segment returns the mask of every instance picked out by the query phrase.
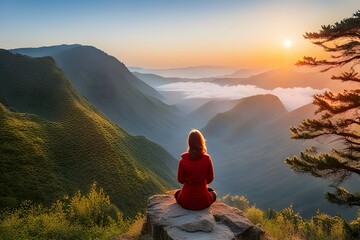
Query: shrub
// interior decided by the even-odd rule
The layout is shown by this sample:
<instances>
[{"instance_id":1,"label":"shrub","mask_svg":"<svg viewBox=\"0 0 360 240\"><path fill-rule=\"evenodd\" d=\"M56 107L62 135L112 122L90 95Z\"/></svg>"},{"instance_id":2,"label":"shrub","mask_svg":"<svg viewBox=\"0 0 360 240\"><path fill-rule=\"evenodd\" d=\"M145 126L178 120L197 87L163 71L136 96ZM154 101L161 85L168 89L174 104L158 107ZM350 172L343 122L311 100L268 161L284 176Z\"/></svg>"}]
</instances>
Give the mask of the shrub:
<instances>
[{"instance_id":1,"label":"shrub","mask_svg":"<svg viewBox=\"0 0 360 240\"><path fill-rule=\"evenodd\" d=\"M245 216L254 224L263 224L264 222L264 217L265 215L263 211L255 207L257 206L253 205L252 207L246 209Z\"/></svg>"},{"instance_id":2,"label":"shrub","mask_svg":"<svg viewBox=\"0 0 360 240\"><path fill-rule=\"evenodd\" d=\"M350 228L347 231L349 238L354 239L360 239L360 209L358 212L358 215L356 219L350 222L348 226Z\"/></svg>"},{"instance_id":3,"label":"shrub","mask_svg":"<svg viewBox=\"0 0 360 240\"><path fill-rule=\"evenodd\" d=\"M248 200L243 196L237 196L239 195L231 196L229 192L228 194L222 197L221 200L223 202L230 206L235 207L243 211L246 211L249 207L249 200Z\"/></svg>"},{"instance_id":4,"label":"shrub","mask_svg":"<svg viewBox=\"0 0 360 240\"><path fill-rule=\"evenodd\" d=\"M360 212L355 220L348 222L343 219L339 216L332 217L326 214L318 212L310 220L303 219L299 213L294 211L293 205L290 206L279 211L273 209L269 209L265 212L258 208L254 205L249 208L249 202L244 196L238 196L232 197L229 193L226 196L222 197L222 201L232 206L244 208L246 205L244 213L247 218L254 224L260 223L263 227L267 235L272 239L289 239L293 240L297 239L316 240L333 240L342 239L351 240L360 239Z\"/></svg>"},{"instance_id":5,"label":"shrub","mask_svg":"<svg viewBox=\"0 0 360 240\"><path fill-rule=\"evenodd\" d=\"M139 213L136 216L129 227L127 232L119 237L121 238L119 239L139 239L141 235L142 226L143 226L146 217L143 214Z\"/></svg>"},{"instance_id":6,"label":"shrub","mask_svg":"<svg viewBox=\"0 0 360 240\"><path fill-rule=\"evenodd\" d=\"M106 239L115 237L127 230L130 224L130 220L123 218L122 214L115 206L110 203L110 199L105 194L101 188L98 190L95 182L87 195L82 195L79 191L73 197L67 197L54 203L49 207L34 204L29 201L23 202L18 209L10 210L6 210L1 213L0 232L0 239Z\"/></svg>"}]
</instances>

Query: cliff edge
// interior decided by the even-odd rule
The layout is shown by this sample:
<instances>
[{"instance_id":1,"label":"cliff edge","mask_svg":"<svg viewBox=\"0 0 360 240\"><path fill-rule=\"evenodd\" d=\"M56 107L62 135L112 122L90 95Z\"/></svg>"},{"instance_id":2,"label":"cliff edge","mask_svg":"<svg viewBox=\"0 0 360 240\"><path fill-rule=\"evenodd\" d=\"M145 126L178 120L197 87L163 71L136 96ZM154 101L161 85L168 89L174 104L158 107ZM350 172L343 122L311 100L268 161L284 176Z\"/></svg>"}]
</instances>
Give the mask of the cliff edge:
<instances>
[{"instance_id":1,"label":"cliff edge","mask_svg":"<svg viewBox=\"0 0 360 240\"><path fill-rule=\"evenodd\" d=\"M229 239L233 240L242 239L264 239L264 232L260 226L255 225L249 221L239 209L231 207L217 200L210 208L199 211L194 211L183 209L176 202L173 196L172 192L165 194L152 196L148 200L146 219L142 229L141 239L146 240L189 240L194 239L199 240L203 239L206 240L217 239L225 240Z\"/></svg>"}]
</instances>

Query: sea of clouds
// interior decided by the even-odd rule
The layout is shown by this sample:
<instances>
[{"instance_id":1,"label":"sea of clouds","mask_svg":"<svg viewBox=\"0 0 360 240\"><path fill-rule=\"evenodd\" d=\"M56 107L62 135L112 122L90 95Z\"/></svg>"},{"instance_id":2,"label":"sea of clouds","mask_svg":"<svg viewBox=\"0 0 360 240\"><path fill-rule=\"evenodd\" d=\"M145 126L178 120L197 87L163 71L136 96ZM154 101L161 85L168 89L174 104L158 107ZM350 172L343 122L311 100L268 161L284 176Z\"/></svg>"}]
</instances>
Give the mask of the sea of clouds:
<instances>
[{"instance_id":1,"label":"sea of clouds","mask_svg":"<svg viewBox=\"0 0 360 240\"><path fill-rule=\"evenodd\" d=\"M173 96L180 94L182 99L224 99L233 100L260 94L272 94L278 96L288 111L291 111L312 102L313 98L313 95L322 93L328 89L314 89L310 87L303 88L299 87L291 88L277 88L270 90L263 89L253 85L249 85L221 86L217 84L208 82L177 82L175 83L168 84L157 87L158 91L169 92L173 92Z\"/></svg>"}]
</instances>

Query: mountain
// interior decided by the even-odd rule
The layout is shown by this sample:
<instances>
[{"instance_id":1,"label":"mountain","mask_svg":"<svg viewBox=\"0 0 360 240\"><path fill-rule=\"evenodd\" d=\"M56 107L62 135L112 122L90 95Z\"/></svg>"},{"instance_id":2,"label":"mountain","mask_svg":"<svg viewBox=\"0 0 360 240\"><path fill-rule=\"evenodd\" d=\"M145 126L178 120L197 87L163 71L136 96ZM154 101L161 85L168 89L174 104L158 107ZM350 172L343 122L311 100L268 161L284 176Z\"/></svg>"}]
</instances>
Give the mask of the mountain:
<instances>
[{"instance_id":1,"label":"mountain","mask_svg":"<svg viewBox=\"0 0 360 240\"><path fill-rule=\"evenodd\" d=\"M302 87L300 88L310 87L314 89L322 89L327 88L333 91L337 92L343 90L341 89L352 87L348 84L345 84L338 81L331 80L331 73L305 72L296 72L291 69L283 68L268 71L260 74L245 78L218 78L212 82L222 85L254 85L260 88L271 90L277 88L287 88Z\"/></svg>"},{"instance_id":2,"label":"mountain","mask_svg":"<svg viewBox=\"0 0 360 240\"><path fill-rule=\"evenodd\" d=\"M129 67L130 71L134 72L159 75L163 77L170 78L176 77L183 78L209 78L221 76L232 73L238 69L236 67L220 66L192 66L190 67L169 68L167 69L148 69L136 67Z\"/></svg>"},{"instance_id":3,"label":"mountain","mask_svg":"<svg viewBox=\"0 0 360 240\"><path fill-rule=\"evenodd\" d=\"M170 77L163 77L158 75L146 73L133 72L134 75L138 78L145 82L147 84L155 88L163 85L172 83L181 82L196 82L203 81L205 82L210 81L213 79L211 78L196 78L198 79L190 78Z\"/></svg>"},{"instance_id":4,"label":"mountain","mask_svg":"<svg viewBox=\"0 0 360 240\"><path fill-rule=\"evenodd\" d=\"M143 135L159 143L163 143L165 134L170 131L177 123L176 121L177 111L176 107L165 104L161 101L162 97L157 91L136 77L119 61L115 58L94 47L77 45L62 45L58 46L28 49L15 49L11 51L15 53L27 54L31 56L52 56L68 78L78 91L93 105L105 114L108 118L121 126L127 131L133 134Z\"/></svg>"},{"instance_id":5,"label":"mountain","mask_svg":"<svg viewBox=\"0 0 360 240\"><path fill-rule=\"evenodd\" d=\"M149 85L155 88L159 86L175 82L177 82L175 79L174 81L170 78L168 78L162 77L158 75L146 73L133 72L133 73L136 77L140 79Z\"/></svg>"},{"instance_id":6,"label":"mountain","mask_svg":"<svg viewBox=\"0 0 360 240\"><path fill-rule=\"evenodd\" d=\"M36 48L21 48L9 50L14 53L21 53L21 54L30 56L34 57L53 56L61 53L67 50L74 48L82 46L79 44L61 44L63 45L52 46L48 46Z\"/></svg>"},{"instance_id":7,"label":"mountain","mask_svg":"<svg viewBox=\"0 0 360 240\"><path fill-rule=\"evenodd\" d=\"M194 128L202 129L208 122L210 118L211 120L215 115L228 111L234 107L240 100L231 100L213 99L204 104L189 114L188 114L187 118L189 119L193 119L192 123Z\"/></svg>"},{"instance_id":8,"label":"mountain","mask_svg":"<svg viewBox=\"0 0 360 240\"><path fill-rule=\"evenodd\" d=\"M257 69L239 69L234 72L230 74L228 74L217 78L245 78L250 77L254 75L257 75L261 73L265 72L265 70Z\"/></svg>"},{"instance_id":9,"label":"mountain","mask_svg":"<svg viewBox=\"0 0 360 240\"><path fill-rule=\"evenodd\" d=\"M71 84L51 57L33 58L0 50L0 186L0 207L13 206L24 200L31 200L39 203L48 204L62 197L66 194L73 194L79 189L84 193L95 180L111 199L126 216L133 216L146 206L146 201L149 196L177 186L174 168L167 167L178 164L176 160L160 146L140 136L132 136L118 126L114 124L84 98Z\"/></svg>"},{"instance_id":10,"label":"mountain","mask_svg":"<svg viewBox=\"0 0 360 240\"><path fill-rule=\"evenodd\" d=\"M315 117L315 106L309 104L290 112L285 111L276 97L267 95L263 96L259 95L245 99L232 109L227 112L216 115L203 130L208 146L208 150L212 157L214 165L215 175L214 186L220 196L229 193L236 195L243 195L262 209L272 208L281 209L293 204L296 211L300 211L302 216L309 217L314 215L318 208L322 211L333 215L340 212L342 216L350 219L355 217L357 209L343 209L327 202L323 195L325 191L332 191L325 180L306 175L301 175L294 172L283 162L286 157L297 155L306 148L313 146L318 147L320 151L336 146L331 144L325 147L319 142L312 140L291 140L289 127L298 125L303 119ZM356 182L348 182L350 189L357 189Z\"/></svg>"},{"instance_id":11,"label":"mountain","mask_svg":"<svg viewBox=\"0 0 360 240\"><path fill-rule=\"evenodd\" d=\"M268 94L266 95L257 95L241 99L237 105L230 110L226 112L218 114L209 121L203 130L204 133L209 136L213 136L222 141L238 141L240 136L242 138L246 138L254 134L254 131L258 130L260 126L268 122L285 115L287 111L279 98L273 95Z\"/></svg>"},{"instance_id":12,"label":"mountain","mask_svg":"<svg viewBox=\"0 0 360 240\"><path fill-rule=\"evenodd\" d=\"M137 78L126 68L124 64L119 61L115 58L96 48L91 46L83 46L79 44L67 45L63 44L64 45L34 48L24 48L12 49L11 52L35 57L52 56L58 63L62 67L71 73L74 71L74 67L78 71L89 70L84 68L96 67L98 69L103 69L108 71L113 75L121 79L123 84L128 84L138 89L143 93L152 97L161 99L162 97L157 91ZM76 87L84 88L83 83L74 78L74 83L76 83ZM103 72L99 72L98 75L105 75L102 77L108 77ZM91 83L88 78L86 84L90 85ZM82 69L78 67L82 64ZM100 80L105 81L109 81L105 79ZM91 69L91 70L96 71L95 69ZM81 61L80 63L76 61Z\"/></svg>"}]
</instances>

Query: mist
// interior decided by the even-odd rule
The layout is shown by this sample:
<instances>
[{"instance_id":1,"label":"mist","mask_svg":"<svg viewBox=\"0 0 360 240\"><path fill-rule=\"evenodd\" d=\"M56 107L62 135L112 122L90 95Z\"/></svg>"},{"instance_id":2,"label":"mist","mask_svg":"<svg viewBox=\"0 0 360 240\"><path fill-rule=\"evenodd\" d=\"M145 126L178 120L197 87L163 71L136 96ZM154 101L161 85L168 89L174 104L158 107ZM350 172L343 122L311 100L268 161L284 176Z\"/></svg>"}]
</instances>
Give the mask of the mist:
<instances>
[{"instance_id":1,"label":"mist","mask_svg":"<svg viewBox=\"0 0 360 240\"><path fill-rule=\"evenodd\" d=\"M243 85L227 86L229 85L221 86L215 83L203 82L178 82L160 86L156 88L161 92L171 92L174 94L167 94L167 96L177 100L202 99L212 99L233 100L260 94L272 94L278 96L288 111L291 111L312 102L313 95L322 93L328 89L314 89L310 87L300 88L302 87L288 88L277 88L270 90L263 89L253 85Z\"/></svg>"}]
</instances>

